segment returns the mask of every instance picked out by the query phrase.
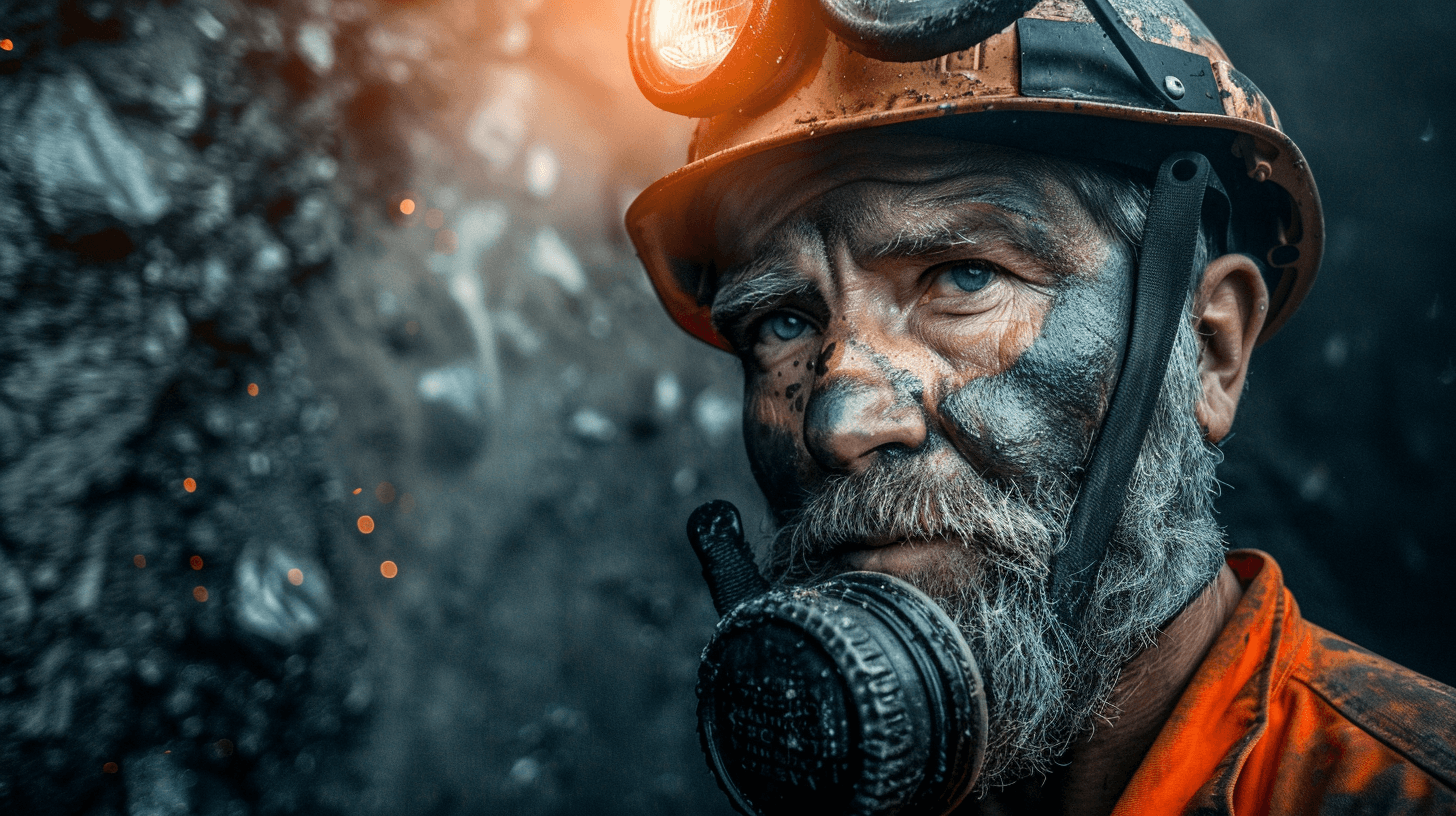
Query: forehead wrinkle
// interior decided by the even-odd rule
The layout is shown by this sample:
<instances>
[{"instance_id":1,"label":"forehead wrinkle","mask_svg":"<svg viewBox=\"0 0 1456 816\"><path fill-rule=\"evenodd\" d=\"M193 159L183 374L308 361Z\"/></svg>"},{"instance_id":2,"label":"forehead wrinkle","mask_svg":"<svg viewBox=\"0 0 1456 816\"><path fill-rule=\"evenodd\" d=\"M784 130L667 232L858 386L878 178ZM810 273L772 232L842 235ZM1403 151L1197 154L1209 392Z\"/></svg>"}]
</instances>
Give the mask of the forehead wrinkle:
<instances>
[{"instance_id":1,"label":"forehead wrinkle","mask_svg":"<svg viewBox=\"0 0 1456 816\"><path fill-rule=\"evenodd\" d=\"M885 238L886 229L871 229L853 237L850 244L856 256L879 259L893 257L910 258L936 254L964 245L1003 243L1057 269L1064 265L1054 241L1039 223L1029 223L1017 214L1009 213L996 206L966 202L960 206L934 208L930 210L899 208L903 213L893 235Z\"/></svg>"},{"instance_id":2,"label":"forehead wrinkle","mask_svg":"<svg viewBox=\"0 0 1456 816\"><path fill-rule=\"evenodd\" d=\"M1037 190L1006 176L963 171L927 180L864 179L840 188L821 199L812 216L855 257L880 259L892 256L912 257L934 253L983 240L1000 241L1060 268L1054 243L1046 228L1046 218L1037 211L1047 208Z\"/></svg>"}]
</instances>

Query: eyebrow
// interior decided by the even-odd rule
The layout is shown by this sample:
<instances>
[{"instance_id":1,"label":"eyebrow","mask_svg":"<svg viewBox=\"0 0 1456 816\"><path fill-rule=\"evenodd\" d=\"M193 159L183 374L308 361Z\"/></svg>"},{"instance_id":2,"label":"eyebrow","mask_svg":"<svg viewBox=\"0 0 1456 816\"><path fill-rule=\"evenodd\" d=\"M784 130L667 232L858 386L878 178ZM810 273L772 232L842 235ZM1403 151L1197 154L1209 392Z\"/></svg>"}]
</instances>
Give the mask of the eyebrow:
<instances>
[{"instance_id":1,"label":"eyebrow","mask_svg":"<svg viewBox=\"0 0 1456 816\"><path fill-rule=\"evenodd\" d=\"M817 286L803 276L781 257L770 255L725 272L723 277L729 281L721 287L714 297L711 308L712 323L722 332L730 328L747 316L770 305L798 298L820 298Z\"/></svg>"}]
</instances>

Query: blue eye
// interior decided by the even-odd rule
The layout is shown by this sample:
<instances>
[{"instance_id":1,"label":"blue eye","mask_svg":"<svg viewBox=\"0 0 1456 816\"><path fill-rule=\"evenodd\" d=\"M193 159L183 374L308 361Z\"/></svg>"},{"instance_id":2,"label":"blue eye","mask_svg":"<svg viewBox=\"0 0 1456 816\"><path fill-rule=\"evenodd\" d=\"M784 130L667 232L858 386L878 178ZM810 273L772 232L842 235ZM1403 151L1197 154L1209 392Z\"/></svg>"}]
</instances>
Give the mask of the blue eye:
<instances>
[{"instance_id":1,"label":"blue eye","mask_svg":"<svg viewBox=\"0 0 1456 816\"><path fill-rule=\"evenodd\" d=\"M946 270L951 281L956 287L966 292L975 292L981 290L993 280L995 273L992 268L978 263L963 263L955 264Z\"/></svg>"},{"instance_id":2,"label":"blue eye","mask_svg":"<svg viewBox=\"0 0 1456 816\"><path fill-rule=\"evenodd\" d=\"M777 312L768 316L760 326L760 338L767 340L770 333L782 341L792 340L804 334L809 328L809 324L804 318L788 312Z\"/></svg>"}]
</instances>

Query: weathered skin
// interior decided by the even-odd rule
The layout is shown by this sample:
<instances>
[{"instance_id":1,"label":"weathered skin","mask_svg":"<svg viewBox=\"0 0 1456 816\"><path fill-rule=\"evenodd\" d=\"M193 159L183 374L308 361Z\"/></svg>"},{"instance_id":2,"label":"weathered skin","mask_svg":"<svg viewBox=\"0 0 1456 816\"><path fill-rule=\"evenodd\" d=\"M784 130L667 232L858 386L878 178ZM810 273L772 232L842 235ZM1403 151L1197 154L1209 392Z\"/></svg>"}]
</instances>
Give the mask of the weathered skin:
<instances>
[{"instance_id":1,"label":"weathered skin","mask_svg":"<svg viewBox=\"0 0 1456 816\"><path fill-rule=\"evenodd\" d=\"M1023 484L1034 471L1071 474L1081 461L1100 416L1121 351L1130 295L1129 259L1066 188L1005 153L982 154L967 170L966 158L943 155L940 164L883 162L860 177L842 177L842 167L820 169L812 160L781 185L789 194L761 197L782 214L775 218L758 207L739 209L733 254L740 259L715 301L715 320L741 351L746 377L745 425L751 462L777 514L792 514L799 491L829 474L855 472L881 454L903 455L922 449L930 436L946 441L924 463L931 468L944 456L960 455L987 478ZM992 272L983 289L969 293L957 287L951 273L957 263ZM797 315L810 325L799 337L782 341L762 321Z\"/></svg>"},{"instance_id":2,"label":"weathered skin","mask_svg":"<svg viewBox=\"0 0 1456 816\"><path fill-rule=\"evenodd\" d=\"M779 521L792 517L804 494L833 475L862 472L879 456L915 457L917 467L952 478L969 464L981 477L1031 491L1039 478L1075 479L1114 384L1130 303L1130 258L1121 245L1042 160L1007 151L966 149L936 141L863 138L820 150L763 158L720 184L713 198L722 277L713 308L714 322L740 353L745 373L745 437L755 473ZM1240 596L1239 585L1227 568L1159 635L1158 644L1129 663L1113 702L1127 714L1080 746L1050 782L1014 787L978 806L1042 812L1107 813ZM1268 298L1254 264L1232 254L1210 263L1196 301L1204 394L1195 414L1215 442L1227 432ZM924 573L963 547L974 564L977 542L868 540L844 543L826 557L831 567L868 569L896 574Z\"/></svg>"}]
</instances>

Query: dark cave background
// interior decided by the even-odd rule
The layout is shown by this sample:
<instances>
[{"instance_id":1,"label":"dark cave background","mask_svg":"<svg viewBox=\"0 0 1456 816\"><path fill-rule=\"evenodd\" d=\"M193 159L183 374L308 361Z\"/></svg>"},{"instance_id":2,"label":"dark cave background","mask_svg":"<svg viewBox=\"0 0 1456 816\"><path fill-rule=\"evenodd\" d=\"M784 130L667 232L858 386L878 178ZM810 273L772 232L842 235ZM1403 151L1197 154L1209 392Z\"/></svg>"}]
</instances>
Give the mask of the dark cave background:
<instances>
[{"instance_id":1,"label":"dark cave background","mask_svg":"<svg viewBox=\"0 0 1456 816\"><path fill-rule=\"evenodd\" d=\"M674 330L653 299L620 225L626 202L684 155L686 124L642 102L625 67L625 0L300 0L296 2L0 0L0 178L0 808L9 813L164 814L334 813L728 813L695 746L692 681L714 614L680 530L694 505L720 496L763 518L739 443L737 364ZM1445 243L1454 233L1452 64L1442 50L1456 35L1449 3L1425 0L1382 11L1357 0L1194 2L1238 66L1268 93L1315 170L1327 208L1330 242L1320 282L1297 318L1258 354L1224 467L1221 518L1234 544L1273 552L1309 618L1436 679L1456 683L1452 463L1456 458L1456 293Z\"/></svg>"}]
</instances>

